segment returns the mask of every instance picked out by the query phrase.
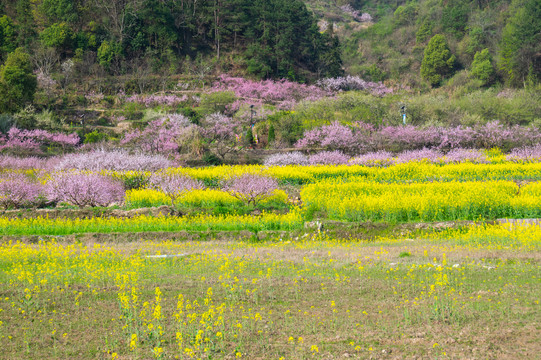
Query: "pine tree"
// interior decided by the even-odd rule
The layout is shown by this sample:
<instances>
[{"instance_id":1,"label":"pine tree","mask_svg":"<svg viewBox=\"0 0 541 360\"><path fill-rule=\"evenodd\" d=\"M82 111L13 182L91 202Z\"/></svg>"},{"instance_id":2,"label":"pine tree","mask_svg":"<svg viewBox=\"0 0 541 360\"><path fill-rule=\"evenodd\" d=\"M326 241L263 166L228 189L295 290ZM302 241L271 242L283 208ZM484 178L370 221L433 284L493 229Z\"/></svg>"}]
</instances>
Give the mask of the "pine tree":
<instances>
[{"instance_id":1,"label":"pine tree","mask_svg":"<svg viewBox=\"0 0 541 360\"><path fill-rule=\"evenodd\" d=\"M456 58L451 52L443 35L437 34L431 38L424 52L424 57L421 66L421 73L422 77L429 81L432 86L437 86L447 77L453 74Z\"/></svg>"}]
</instances>

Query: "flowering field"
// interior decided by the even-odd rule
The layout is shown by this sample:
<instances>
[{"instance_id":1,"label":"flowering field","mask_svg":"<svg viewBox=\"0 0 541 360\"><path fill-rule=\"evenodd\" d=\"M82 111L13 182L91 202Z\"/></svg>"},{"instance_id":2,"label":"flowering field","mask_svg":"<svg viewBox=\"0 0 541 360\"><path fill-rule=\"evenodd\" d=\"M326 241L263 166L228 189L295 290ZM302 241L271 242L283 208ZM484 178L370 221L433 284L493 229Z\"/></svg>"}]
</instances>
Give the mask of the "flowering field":
<instances>
[{"instance_id":1,"label":"flowering field","mask_svg":"<svg viewBox=\"0 0 541 360\"><path fill-rule=\"evenodd\" d=\"M173 168L151 171L107 169L53 171L4 169L0 178L0 203L5 209L0 218L3 239L0 243L0 337L3 347L0 359L77 358L100 359L265 359L408 358L413 356L444 359L471 358L530 359L540 352L541 227L537 225L509 225L496 223L495 218L540 218L541 167L539 163L500 160L492 163L431 163L418 161L382 166L345 165L309 166L224 166L209 168ZM82 236L86 233L117 235L109 237ZM166 211L144 213L145 208Z\"/></svg>"},{"instance_id":2,"label":"flowering field","mask_svg":"<svg viewBox=\"0 0 541 360\"><path fill-rule=\"evenodd\" d=\"M412 161L385 167L374 167L359 165L291 166L224 166L200 168L174 167L156 171L84 170L26 170L6 169L0 173L0 204L7 212L0 215L0 225L5 235L63 235L79 233L145 232L158 231L250 231L254 233L270 230L282 231L301 230L305 221L330 219L343 221L400 223L467 220L482 221L503 218L535 218L541 215L538 199L541 193L541 163L524 163L506 162L482 164L474 163L440 164ZM92 216L62 216L63 209L93 208ZM134 209L165 206L168 210L159 213L129 212ZM49 212L32 212L35 207L54 209L61 214L49 219Z\"/></svg>"},{"instance_id":3,"label":"flowering field","mask_svg":"<svg viewBox=\"0 0 541 360\"><path fill-rule=\"evenodd\" d=\"M355 221L376 221L399 222L426 221L471 220L491 219L508 217L521 218L539 217L541 213L539 206L539 196L541 188L537 182L519 187L516 183L508 181L411 183L407 184L395 183L391 184L360 181L345 182L339 181L323 181L305 187L300 193L307 212L323 211L331 219Z\"/></svg>"},{"instance_id":4,"label":"flowering field","mask_svg":"<svg viewBox=\"0 0 541 360\"><path fill-rule=\"evenodd\" d=\"M0 246L0 335L3 347L0 359L54 358L143 359L236 359L406 358L414 355L429 358L533 358L539 353L540 287L539 255L541 234L539 227L508 227L496 225L438 232L427 231L414 237L381 238L368 242L356 239L342 240L317 236L252 243L234 241L180 242L141 241L121 244L42 242L35 244L5 243Z\"/></svg>"}]
</instances>

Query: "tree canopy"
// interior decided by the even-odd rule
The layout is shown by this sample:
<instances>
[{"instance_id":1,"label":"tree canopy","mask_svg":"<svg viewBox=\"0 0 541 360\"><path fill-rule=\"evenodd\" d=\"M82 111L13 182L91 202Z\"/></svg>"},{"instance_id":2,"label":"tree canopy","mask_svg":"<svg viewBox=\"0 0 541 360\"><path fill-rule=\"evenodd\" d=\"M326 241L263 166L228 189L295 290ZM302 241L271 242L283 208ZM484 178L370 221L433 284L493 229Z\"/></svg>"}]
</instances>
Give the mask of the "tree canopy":
<instances>
[{"instance_id":1,"label":"tree canopy","mask_svg":"<svg viewBox=\"0 0 541 360\"><path fill-rule=\"evenodd\" d=\"M113 64L144 58L150 53L160 58L169 53L181 60L187 56L195 59L198 55L213 56L218 60L225 54L241 55L241 64L247 72L259 77L302 79L314 74L335 74L341 64L338 40L319 33L314 16L301 0L174 0L167 1L151 0L19 0L14 2L0 0L0 51L10 52L17 46L29 47L36 43L45 48L53 47L65 57L70 57L77 53L93 52L99 64L109 71L123 71Z\"/></svg>"}]
</instances>

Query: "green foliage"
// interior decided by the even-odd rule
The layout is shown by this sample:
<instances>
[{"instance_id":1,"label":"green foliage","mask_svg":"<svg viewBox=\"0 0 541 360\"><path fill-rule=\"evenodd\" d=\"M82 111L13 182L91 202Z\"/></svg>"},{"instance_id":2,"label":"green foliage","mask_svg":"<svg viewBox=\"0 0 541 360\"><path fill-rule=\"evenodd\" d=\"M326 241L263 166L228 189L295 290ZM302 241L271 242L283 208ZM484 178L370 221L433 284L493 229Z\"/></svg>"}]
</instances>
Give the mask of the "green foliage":
<instances>
[{"instance_id":1,"label":"green foliage","mask_svg":"<svg viewBox=\"0 0 541 360\"><path fill-rule=\"evenodd\" d=\"M320 34L313 16L307 9L304 3L298 0L283 0L251 1L240 1L247 10L246 16L243 20L244 31L247 41L245 55L248 72L259 77L275 77L302 80L304 72L314 72L318 71L331 74L336 74L340 67L340 60L336 42L332 36Z\"/></svg>"},{"instance_id":2,"label":"green foliage","mask_svg":"<svg viewBox=\"0 0 541 360\"><path fill-rule=\"evenodd\" d=\"M370 64L372 65L362 65L357 68L357 70L359 74L363 79L368 81L379 82L383 81L388 77L388 73L383 70L375 64Z\"/></svg>"},{"instance_id":3,"label":"green foliage","mask_svg":"<svg viewBox=\"0 0 541 360\"><path fill-rule=\"evenodd\" d=\"M298 140L302 137L304 131L302 122L300 118L292 114L288 114L281 117L277 120L276 128L277 130L276 135L276 139L281 145L286 146L292 145Z\"/></svg>"},{"instance_id":4,"label":"green foliage","mask_svg":"<svg viewBox=\"0 0 541 360\"><path fill-rule=\"evenodd\" d=\"M148 177L142 173L134 172L129 172L131 173L126 173L121 176L121 180L123 184L125 190L140 189L144 188L148 185L149 181Z\"/></svg>"},{"instance_id":5,"label":"green foliage","mask_svg":"<svg viewBox=\"0 0 541 360\"><path fill-rule=\"evenodd\" d=\"M541 62L538 55L541 50L541 2L538 0L514 0L512 14L503 30L501 45L502 51L502 58L501 67L505 74L507 81L514 86L524 82L531 68L532 72L534 78L541 78Z\"/></svg>"},{"instance_id":6,"label":"green foliage","mask_svg":"<svg viewBox=\"0 0 541 360\"><path fill-rule=\"evenodd\" d=\"M394 13L393 20L395 26L410 25L414 23L418 13L418 4L414 3L415 2L411 2L405 5L398 6Z\"/></svg>"},{"instance_id":7,"label":"green foliage","mask_svg":"<svg viewBox=\"0 0 541 360\"><path fill-rule=\"evenodd\" d=\"M222 159L221 159L216 155L210 152L206 152L203 156L203 161L206 165L215 166L222 165L223 163Z\"/></svg>"},{"instance_id":8,"label":"green foliage","mask_svg":"<svg viewBox=\"0 0 541 360\"><path fill-rule=\"evenodd\" d=\"M16 46L16 34L15 27L12 20L8 16L4 15L0 18L0 52L3 54L11 52L15 50Z\"/></svg>"},{"instance_id":9,"label":"green foliage","mask_svg":"<svg viewBox=\"0 0 541 360\"><path fill-rule=\"evenodd\" d=\"M72 32L69 26L64 22L60 23L53 23L50 27L46 28L40 33L40 37L42 44L46 47L51 47L59 49L66 49L70 47L72 42L73 36Z\"/></svg>"},{"instance_id":10,"label":"green foliage","mask_svg":"<svg viewBox=\"0 0 541 360\"><path fill-rule=\"evenodd\" d=\"M235 93L231 91L219 91L201 95L201 100L199 109L198 109L201 114L209 114L217 112L225 112L226 106L232 104L236 99Z\"/></svg>"},{"instance_id":11,"label":"green foliage","mask_svg":"<svg viewBox=\"0 0 541 360\"><path fill-rule=\"evenodd\" d=\"M76 6L76 2L73 0L43 0L40 9L46 16L50 22L65 22L72 23L76 22L78 18L78 14Z\"/></svg>"},{"instance_id":12,"label":"green foliage","mask_svg":"<svg viewBox=\"0 0 541 360\"><path fill-rule=\"evenodd\" d=\"M252 128L251 127L246 130L246 136L245 141L247 145L252 146L254 144L254 140Z\"/></svg>"},{"instance_id":13,"label":"green foliage","mask_svg":"<svg viewBox=\"0 0 541 360\"><path fill-rule=\"evenodd\" d=\"M0 133L6 134L9 130L14 124L15 120L11 114L0 114Z\"/></svg>"},{"instance_id":14,"label":"green foliage","mask_svg":"<svg viewBox=\"0 0 541 360\"><path fill-rule=\"evenodd\" d=\"M482 46L486 43L485 32L481 28L477 27L472 27L469 32L469 38L467 43L466 52L471 55L475 54L477 52L482 50L483 48Z\"/></svg>"},{"instance_id":15,"label":"green foliage","mask_svg":"<svg viewBox=\"0 0 541 360\"><path fill-rule=\"evenodd\" d=\"M16 7L16 22L18 25L18 44L19 46L23 45L26 46L30 44L35 34L35 24L33 16L32 6L30 0L17 0Z\"/></svg>"},{"instance_id":16,"label":"green foliage","mask_svg":"<svg viewBox=\"0 0 541 360\"><path fill-rule=\"evenodd\" d=\"M88 144L97 143L107 140L108 137L107 134L99 132L98 130L94 130L94 131L85 134L84 137L84 144Z\"/></svg>"},{"instance_id":17,"label":"green foliage","mask_svg":"<svg viewBox=\"0 0 541 360\"><path fill-rule=\"evenodd\" d=\"M456 36L462 36L467 25L469 9L468 2L463 0L450 0L446 5L443 10L442 15L442 25L444 29Z\"/></svg>"},{"instance_id":18,"label":"green foliage","mask_svg":"<svg viewBox=\"0 0 541 360\"><path fill-rule=\"evenodd\" d=\"M118 43L105 41L99 46L97 53L98 63L106 69L109 70L114 61L120 57L121 53L121 47Z\"/></svg>"},{"instance_id":19,"label":"green foliage","mask_svg":"<svg viewBox=\"0 0 541 360\"><path fill-rule=\"evenodd\" d=\"M479 52L477 52L474 57L474 62L473 60L471 71L474 76L483 82L483 85L488 85L493 82L495 73L492 61L492 57L487 48Z\"/></svg>"},{"instance_id":20,"label":"green foliage","mask_svg":"<svg viewBox=\"0 0 541 360\"><path fill-rule=\"evenodd\" d=\"M327 32L322 35L321 43L320 47L322 50L319 56L319 67L321 76L326 77L337 77L343 75L342 65L341 50L340 43L338 37L334 36Z\"/></svg>"},{"instance_id":21,"label":"green foliage","mask_svg":"<svg viewBox=\"0 0 541 360\"><path fill-rule=\"evenodd\" d=\"M5 63L0 68L0 111L7 112L15 112L26 103L30 103L33 99L37 84L36 76L33 73L29 55L21 48L17 48L15 51L9 54Z\"/></svg>"},{"instance_id":22,"label":"green foliage","mask_svg":"<svg viewBox=\"0 0 541 360\"><path fill-rule=\"evenodd\" d=\"M14 124L17 128L30 130L36 128L37 122L35 110L34 106L29 105L24 108L18 111L14 116L14 120L15 120Z\"/></svg>"},{"instance_id":23,"label":"green foliage","mask_svg":"<svg viewBox=\"0 0 541 360\"><path fill-rule=\"evenodd\" d=\"M425 43L432 35L432 30L433 26L431 22L427 20L424 20L421 24L419 28L416 33L416 43L419 44Z\"/></svg>"},{"instance_id":24,"label":"green foliage","mask_svg":"<svg viewBox=\"0 0 541 360\"><path fill-rule=\"evenodd\" d=\"M194 109L190 107L183 107L177 111L179 112L179 113L189 118L190 122L194 124L199 125L200 121L203 117L199 112Z\"/></svg>"},{"instance_id":25,"label":"green foliage","mask_svg":"<svg viewBox=\"0 0 541 360\"><path fill-rule=\"evenodd\" d=\"M269 77L272 73L272 68L267 62L271 57L272 52L270 48L256 43L248 45L245 55L247 58L247 72L256 76L260 78Z\"/></svg>"},{"instance_id":26,"label":"green foliage","mask_svg":"<svg viewBox=\"0 0 541 360\"><path fill-rule=\"evenodd\" d=\"M275 132L275 128L273 124L270 124L268 128L268 140L267 140L269 144L271 144L275 141L276 137Z\"/></svg>"},{"instance_id":27,"label":"green foliage","mask_svg":"<svg viewBox=\"0 0 541 360\"><path fill-rule=\"evenodd\" d=\"M421 73L422 77L429 81L432 86L437 86L447 77L453 74L456 58L451 52L443 35L439 34L432 37L424 51L424 57L421 66Z\"/></svg>"},{"instance_id":28,"label":"green foliage","mask_svg":"<svg viewBox=\"0 0 541 360\"><path fill-rule=\"evenodd\" d=\"M97 53L97 62L111 74L144 75L149 79L142 87L167 89L167 76L175 74L181 65L186 75L194 76L201 83L208 83L208 77L214 70L239 74L251 74L259 78L286 78L303 82L322 77L335 77L347 73L361 76L366 80L378 81L387 80L423 89L428 85L418 82L417 72L423 59L421 50L434 34L440 33L445 36L463 67L469 68L475 53L487 48L497 62L499 75L513 86L538 83L541 74L540 4L538 0L498 0L494 1L438 0L338 0L333 3L329 0L223 0L219 1L101 0L3 0L0 15L0 55L2 62L18 45L28 50L39 41L45 47L52 46L60 53L63 61L76 54L78 63L70 82L102 72L93 65L94 57L90 54ZM375 23L347 24L333 15L342 12L337 7L348 4L373 16ZM315 21L322 13L325 19L338 23L337 27L320 34Z\"/></svg>"},{"instance_id":29,"label":"green foliage","mask_svg":"<svg viewBox=\"0 0 541 360\"><path fill-rule=\"evenodd\" d=\"M36 122L36 126L41 129L50 130L60 130L64 124L64 119L60 118L56 113L50 110L45 110L40 113L35 114Z\"/></svg>"}]
</instances>

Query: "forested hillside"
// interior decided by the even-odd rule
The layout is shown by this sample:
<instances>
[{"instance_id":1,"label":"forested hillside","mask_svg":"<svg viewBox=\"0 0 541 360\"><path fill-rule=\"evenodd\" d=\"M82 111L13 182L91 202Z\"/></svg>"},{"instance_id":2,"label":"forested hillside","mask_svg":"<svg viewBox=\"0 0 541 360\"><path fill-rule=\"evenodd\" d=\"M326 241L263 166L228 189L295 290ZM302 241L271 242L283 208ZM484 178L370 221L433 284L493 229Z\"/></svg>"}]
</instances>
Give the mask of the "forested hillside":
<instances>
[{"instance_id":1,"label":"forested hillside","mask_svg":"<svg viewBox=\"0 0 541 360\"><path fill-rule=\"evenodd\" d=\"M148 65L151 71L165 70L180 73L185 59L214 59L213 66L222 66L224 71L237 70L256 77L295 78L303 79L312 75L336 75L340 70L340 58L333 56L337 43L324 34L319 33L313 17L301 0L216 0L212 1L180 0L169 1L147 0L18 0L0 2L0 47L3 59L18 47L23 47L36 58L54 48L55 55L62 59L72 58L76 62L83 62L89 71L95 63L111 74L120 75Z\"/></svg>"},{"instance_id":2,"label":"forested hillside","mask_svg":"<svg viewBox=\"0 0 541 360\"><path fill-rule=\"evenodd\" d=\"M463 85L468 82L469 74L481 84L465 84L472 87L487 86L502 83L507 86L520 87L539 81L541 74L541 0L419 0L415 1L397 0L308 0L309 5L324 26L333 23L334 33L338 34L343 44L342 54L346 71L369 80L380 81L389 79L416 87L431 85L436 86L459 73L454 81Z\"/></svg>"}]
</instances>

